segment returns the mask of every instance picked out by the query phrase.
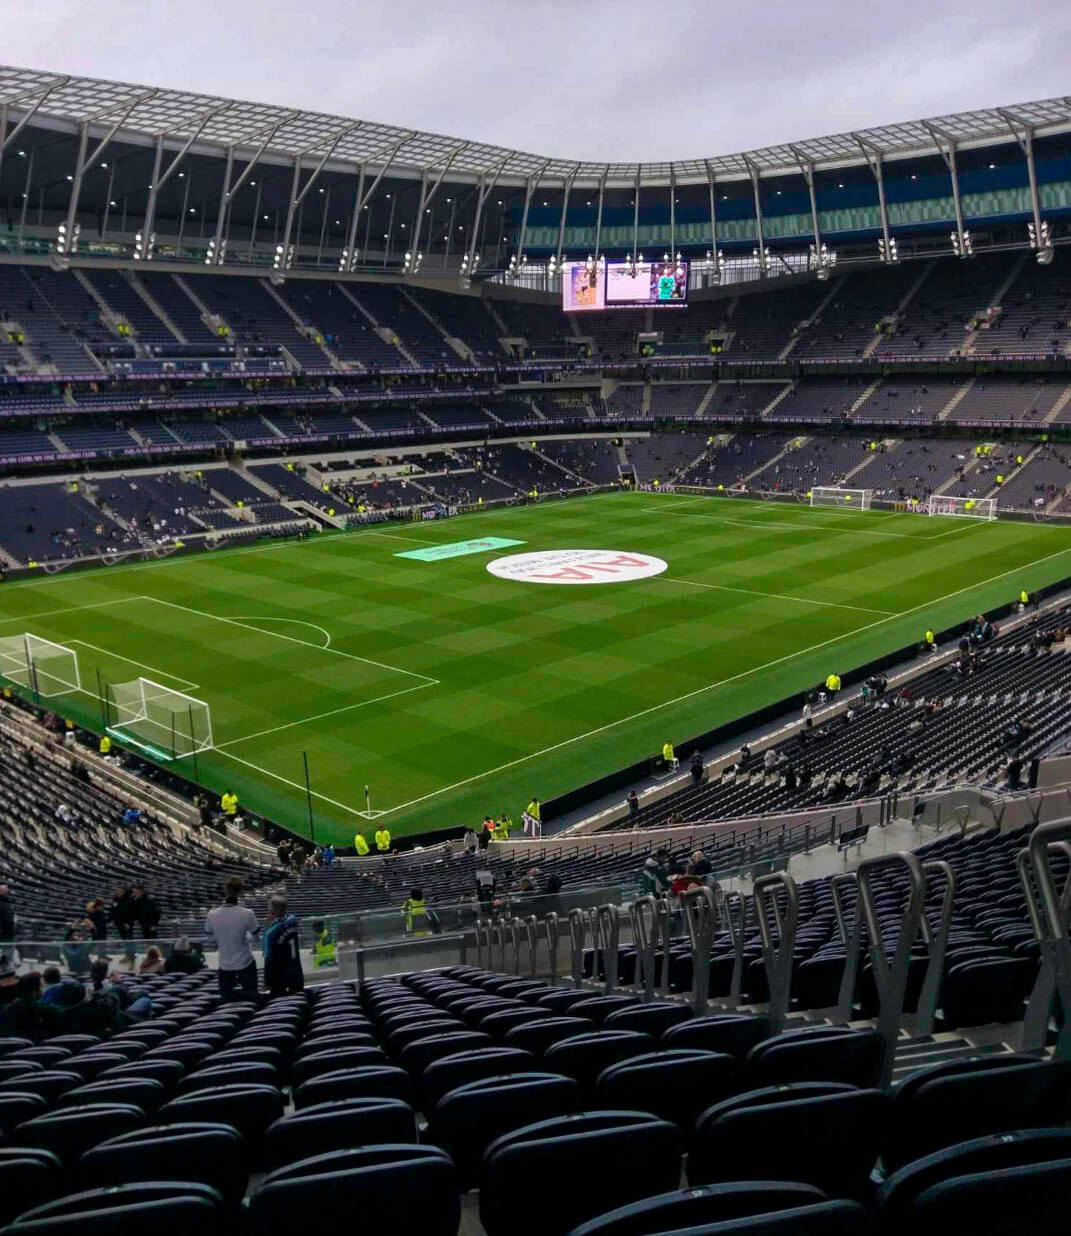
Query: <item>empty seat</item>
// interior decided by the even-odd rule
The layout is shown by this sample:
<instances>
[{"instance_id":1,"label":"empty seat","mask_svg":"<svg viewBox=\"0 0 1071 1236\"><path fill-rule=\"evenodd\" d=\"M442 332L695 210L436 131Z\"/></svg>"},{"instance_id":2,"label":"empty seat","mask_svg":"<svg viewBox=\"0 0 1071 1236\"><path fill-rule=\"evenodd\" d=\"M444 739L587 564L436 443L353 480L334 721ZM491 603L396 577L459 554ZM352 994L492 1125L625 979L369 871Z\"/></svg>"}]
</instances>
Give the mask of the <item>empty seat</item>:
<instances>
[{"instance_id":1,"label":"empty seat","mask_svg":"<svg viewBox=\"0 0 1071 1236\"><path fill-rule=\"evenodd\" d=\"M736 1088L740 1075L740 1063L731 1055L684 1049L666 1049L661 1051L636 1056L610 1066L600 1073L595 1084L595 1101L598 1106L649 1112L675 1124L688 1134L702 1111L730 1094Z\"/></svg>"},{"instance_id":2,"label":"empty seat","mask_svg":"<svg viewBox=\"0 0 1071 1236\"><path fill-rule=\"evenodd\" d=\"M694 1011L686 1005L663 1002L655 1002L647 1004L623 1007L611 1012L603 1024L606 1029L639 1031L650 1035L655 1039L659 1039L669 1028L694 1018Z\"/></svg>"},{"instance_id":3,"label":"empty seat","mask_svg":"<svg viewBox=\"0 0 1071 1236\"><path fill-rule=\"evenodd\" d=\"M400 1060L402 1067L414 1075L419 1075L434 1061L463 1051L480 1050L493 1045L489 1035L474 1031L462 1031L452 1033L436 1034L412 1041L401 1051Z\"/></svg>"},{"instance_id":4,"label":"empty seat","mask_svg":"<svg viewBox=\"0 0 1071 1236\"><path fill-rule=\"evenodd\" d=\"M906 1078L895 1090L887 1135L882 1147L882 1162L889 1171L940 1148L990 1134L1030 1128L1060 1127L1071 1112L1071 1062L1043 1060L1010 1054L968 1059L924 1068Z\"/></svg>"},{"instance_id":5,"label":"empty seat","mask_svg":"<svg viewBox=\"0 0 1071 1236\"><path fill-rule=\"evenodd\" d=\"M648 1198L614 1210L575 1228L568 1236L660 1236L664 1233L715 1233L736 1231L797 1233L806 1236L813 1232L823 1234L861 1231L864 1212L856 1203L843 1201L829 1203L821 1191L805 1184L778 1182L736 1182L678 1191ZM853 1226L840 1226L834 1221L841 1216L851 1216ZM734 1225L735 1220L756 1220L751 1224Z\"/></svg>"},{"instance_id":6,"label":"empty seat","mask_svg":"<svg viewBox=\"0 0 1071 1236\"><path fill-rule=\"evenodd\" d=\"M941 1206L947 1206L948 1197L974 1194L972 1180L980 1174L993 1172L1001 1175L1012 1191L1012 1202L1027 1231L1037 1230L1037 1205L1048 1206L1047 1198L1041 1192L1042 1186L1030 1171L1019 1176L1019 1169L1033 1169L1042 1164L1071 1163L1071 1129L1038 1129L975 1139L915 1160L888 1177L877 1192L879 1231L891 1236L895 1233L926 1231L924 1216L934 1201L934 1190L939 1190ZM991 1231L990 1218L980 1216L975 1226L979 1231ZM1023 1198L1023 1189L1036 1187L1039 1195L1033 1199ZM986 1205L992 1205L992 1198L987 1196ZM968 1211L973 1203L967 1198Z\"/></svg>"},{"instance_id":7,"label":"empty seat","mask_svg":"<svg viewBox=\"0 0 1071 1236\"><path fill-rule=\"evenodd\" d=\"M133 1104L91 1103L83 1106L56 1110L33 1118L20 1125L15 1132L16 1139L24 1144L50 1150L66 1165L74 1163L85 1150L101 1141L130 1130L143 1122L145 1113Z\"/></svg>"},{"instance_id":8,"label":"empty seat","mask_svg":"<svg viewBox=\"0 0 1071 1236\"><path fill-rule=\"evenodd\" d=\"M6 1224L24 1212L52 1197L63 1187L64 1182L60 1159L50 1151L30 1146L0 1146L0 1224Z\"/></svg>"},{"instance_id":9,"label":"empty seat","mask_svg":"<svg viewBox=\"0 0 1071 1236\"><path fill-rule=\"evenodd\" d=\"M449 1091L428 1115L430 1139L448 1151L457 1166L462 1188L476 1185L481 1160L486 1147L502 1134L542 1119L569 1114L580 1109L582 1096L580 1088L573 1078L547 1073L529 1073L524 1075L490 1077L468 1083Z\"/></svg>"},{"instance_id":10,"label":"empty seat","mask_svg":"<svg viewBox=\"0 0 1071 1236\"><path fill-rule=\"evenodd\" d=\"M264 1084L277 1087L281 1081L277 1070L270 1064L263 1062L235 1063L231 1062L212 1067L201 1067L183 1077L178 1086L179 1095L223 1085L244 1084Z\"/></svg>"},{"instance_id":11,"label":"empty seat","mask_svg":"<svg viewBox=\"0 0 1071 1236\"><path fill-rule=\"evenodd\" d=\"M140 1128L107 1140L87 1150L80 1160L79 1173L84 1186L115 1186L149 1180L165 1180L180 1173L183 1179L210 1186L217 1190L228 1206L237 1205L245 1192L246 1174L245 1149L238 1133L230 1125L222 1123L191 1122Z\"/></svg>"},{"instance_id":12,"label":"empty seat","mask_svg":"<svg viewBox=\"0 0 1071 1236\"><path fill-rule=\"evenodd\" d=\"M556 1043L575 1036L591 1033L591 1024L587 1019L565 1016L546 1017L540 1021L516 1025L506 1032L504 1042L507 1046L526 1050L537 1056L544 1054L547 1049Z\"/></svg>"},{"instance_id":13,"label":"empty seat","mask_svg":"<svg viewBox=\"0 0 1071 1236\"><path fill-rule=\"evenodd\" d=\"M205 1236L217 1236L222 1210L222 1198L213 1188L191 1182L173 1183L139 1183L97 1189L63 1197L28 1211L5 1230L15 1236L82 1236L86 1232L108 1236L138 1236L146 1231L158 1236L188 1236L192 1231Z\"/></svg>"},{"instance_id":14,"label":"empty seat","mask_svg":"<svg viewBox=\"0 0 1071 1236\"><path fill-rule=\"evenodd\" d=\"M263 1152L264 1166L270 1171L298 1160L358 1145L416 1143L416 1122L413 1109L396 1098L353 1098L315 1104L276 1120L265 1133Z\"/></svg>"},{"instance_id":15,"label":"empty seat","mask_svg":"<svg viewBox=\"0 0 1071 1236\"><path fill-rule=\"evenodd\" d=\"M619 995L604 995L602 996L593 996L570 1005L569 1012L571 1016L584 1017L601 1027L610 1015L616 1012L640 1007L639 1001L635 996Z\"/></svg>"},{"instance_id":16,"label":"empty seat","mask_svg":"<svg viewBox=\"0 0 1071 1236\"><path fill-rule=\"evenodd\" d=\"M413 1080L405 1070L392 1066L383 1065L346 1069L320 1075L304 1083L294 1090L294 1105L300 1110L313 1105L342 1098L396 1098L414 1107L416 1098Z\"/></svg>"},{"instance_id":17,"label":"empty seat","mask_svg":"<svg viewBox=\"0 0 1071 1236\"><path fill-rule=\"evenodd\" d=\"M515 1048L494 1047L476 1051L463 1052L437 1059L425 1069L419 1082L424 1109L428 1110L446 1094L459 1086L484 1078L534 1072L542 1067L532 1054Z\"/></svg>"},{"instance_id":18,"label":"empty seat","mask_svg":"<svg viewBox=\"0 0 1071 1236\"><path fill-rule=\"evenodd\" d=\"M754 1091L713 1105L698 1118L688 1158L687 1173L690 1185L740 1180L796 1180L814 1185L833 1197L858 1197L864 1194L878 1155L885 1126L888 1098L881 1090L858 1090L841 1083L799 1083Z\"/></svg>"},{"instance_id":19,"label":"empty seat","mask_svg":"<svg viewBox=\"0 0 1071 1236\"><path fill-rule=\"evenodd\" d=\"M768 1038L770 1034L769 1020L766 1016L745 1014L723 1014L696 1018L671 1027L664 1032L662 1040L667 1047L685 1047L727 1053L744 1059L756 1044Z\"/></svg>"},{"instance_id":20,"label":"empty seat","mask_svg":"<svg viewBox=\"0 0 1071 1236\"><path fill-rule=\"evenodd\" d=\"M156 1110L169 1096L163 1085L155 1079L130 1077L130 1078L99 1080L66 1092L57 1099L55 1108L76 1107L94 1103L115 1103L133 1105L148 1113Z\"/></svg>"},{"instance_id":21,"label":"empty seat","mask_svg":"<svg viewBox=\"0 0 1071 1236\"><path fill-rule=\"evenodd\" d=\"M680 1177L681 1138L675 1125L636 1112L599 1112L549 1119L517 1129L495 1140L486 1149L480 1179L480 1218L488 1236L563 1236L577 1225L615 1207L676 1188ZM553 1188L532 1188L536 1181L553 1182Z\"/></svg>"},{"instance_id":22,"label":"empty seat","mask_svg":"<svg viewBox=\"0 0 1071 1236\"><path fill-rule=\"evenodd\" d=\"M46 1111L49 1105L46 1099L41 1095L12 1091L0 1093L0 1135L7 1136L18 1125Z\"/></svg>"},{"instance_id":23,"label":"empty seat","mask_svg":"<svg viewBox=\"0 0 1071 1236\"><path fill-rule=\"evenodd\" d=\"M83 1080L79 1074L66 1070L42 1070L0 1082L0 1101L7 1094L13 1092L38 1094L49 1103L53 1102L59 1095L82 1084Z\"/></svg>"},{"instance_id":24,"label":"empty seat","mask_svg":"<svg viewBox=\"0 0 1071 1236\"><path fill-rule=\"evenodd\" d=\"M874 1029L856 1029L832 1028L793 1030L756 1044L747 1055L743 1083L749 1090L784 1083L815 1081L832 1081L843 1082L863 1088L877 1086L880 1082L885 1054L884 1038Z\"/></svg>"},{"instance_id":25,"label":"empty seat","mask_svg":"<svg viewBox=\"0 0 1071 1236\"><path fill-rule=\"evenodd\" d=\"M337 1151L314 1156L271 1172L246 1202L250 1230L270 1236L306 1230L314 1214L318 1230L348 1231L354 1228L367 1233L389 1233L393 1236L455 1236L461 1216L455 1169L448 1156L436 1147L388 1144Z\"/></svg>"},{"instance_id":26,"label":"empty seat","mask_svg":"<svg viewBox=\"0 0 1071 1236\"><path fill-rule=\"evenodd\" d=\"M598 1075L606 1068L622 1060L650 1052L655 1044L649 1036L631 1031L615 1031L605 1030L569 1038L550 1047L544 1052L544 1064L549 1071L560 1072L576 1078L587 1092L592 1093Z\"/></svg>"},{"instance_id":27,"label":"empty seat","mask_svg":"<svg viewBox=\"0 0 1071 1236\"><path fill-rule=\"evenodd\" d=\"M257 1143L264 1131L283 1112L283 1096L276 1087L254 1084L250 1085L226 1085L190 1093L172 1099L159 1110L157 1117L159 1124L197 1122L221 1123L231 1125L251 1144Z\"/></svg>"}]
</instances>

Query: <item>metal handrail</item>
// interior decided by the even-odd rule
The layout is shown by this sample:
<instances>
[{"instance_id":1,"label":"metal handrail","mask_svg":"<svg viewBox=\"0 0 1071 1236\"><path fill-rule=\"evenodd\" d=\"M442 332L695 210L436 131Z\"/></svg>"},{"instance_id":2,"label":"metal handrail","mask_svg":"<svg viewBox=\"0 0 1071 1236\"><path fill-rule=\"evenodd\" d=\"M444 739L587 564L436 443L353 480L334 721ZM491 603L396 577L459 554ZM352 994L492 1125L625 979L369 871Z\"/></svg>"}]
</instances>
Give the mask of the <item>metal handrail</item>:
<instances>
[{"instance_id":1,"label":"metal handrail","mask_svg":"<svg viewBox=\"0 0 1071 1236\"><path fill-rule=\"evenodd\" d=\"M799 903L798 890L794 879L786 873L777 872L759 877L753 884L753 893L769 990L769 1014L771 1034L780 1033L786 1020L791 992L793 955L799 916ZM782 917L776 895L778 889L784 889L786 896L786 914ZM777 930L777 941L772 933L768 906L771 910Z\"/></svg>"},{"instance_id":2,"label":"metal handrail","mask_svg":"<svg viewBox=\"0 0 1071 1236\"><path fill-rule=\"evenodd\" d=\"M547 914L544 921L548 947L548 978L551 985L556 985L558 978L558 955L560 932L560 922L558 914L552 911Z\"/></svg>"},{"instance_id":3,"label":"metal handrail","mask_svg":"<svg viewBox=\"0 0 1071 1236\"><path fill-rule=\"evenodd\" d=\"M708 1007L709 993L710 958L718 913L713 891L708 885L697 885L687 889L681 896L681 904L692 945L692 1004L697 1015L703 1015Z\"/></svg>"},{"instance_id":4,"label":"metal handrail","mask_svg":"<svg viewBox=\"0 0 1071 1236\"><path fill-rule=\"evenodd\" d=\"M922 870L926 881L926 896L930 892L935 878L944 881L944 892L936 932L924 907L921 922L922 933L929 952L927 969L915 1012L915 1033L926 1036L933 1032L940 995L954 906L956 878L952 868L945 861L931 861L923 864Z\"/></svg>"},{"instance_id":5,"label":"metal handrail","mask_svg":"<svg viewBox=\"0 0 1071 1236\"><path fill-rule=\"evenodd\" d=\"M878 1030L887 1044L880 1085L886 1087L891 1083L896 1042L904 1006L910 960L914 943L919 933L924 908L926 880L921 864L915 854L904 852L865 859L858 868L859 891L867 929L873 976L879 999ZM879 917L871 880L876 872L903 865L908 874L910 891L903 913L895 951L890 959Z\"/></svg>"},{"instance_id":6,"label":"metal handrail","mask_svg":"<svg viewBox=\"0 0 1071 1236\"><path fill-rule=\"evenodd\" d=\"M568 918L571 946L571 979L574 986L578 988L584 986L583 960L587 926L587 916L585 912L577 907L569 911Z\"/></svg>"},{"instance_id":7,"label":"metal handrail","mask_svg":"<svg viewBox=\"0 0 1071 1236\"><path fill-rule=\"evenodd\" d=\"M745 944L750 901L739 892L723 890L719 885L715 890L717 906L728 935L733 953L733 965L728 996L720 998L718 1002L724 1007L733 1008L739 1006L742 983Z\"/></svg>"},{"instance_id":8,"label":"metal handrail","mask_svg":"<svg viewBox=\"0 0 1071 1236\"><path fill-rule=\"evenodd\" d=\"M835 914L839 935L845 947L845 964L833 1020L842 1024L851 1020L859 965L864 917L858 892L858 879L854 872L834 874L830 882ZM856 890L853 920L849 931L842 892L850 887Z\"/></svg>"},{"instance_id":9,"label":"metal handrail","mask_svg":"<svg viewBox=\"0 0 1071 1236\"><path fill-rule=\"evenodd\" d=\"M602 944L602 959L604 979L604 989L606 994L613 994L618 985L620 918L620 909L616 904L608 903L597 908L596 919L601 930ZM593 962L593 980L597 980L596 957Z\"/></svg>"},{"instance_id":10,"label":"metal handrail","mask_svg":"<svg viewBox=\"0 0 1071 1236\"><path fill-rule=\"evenodd\" d=\"M1062 1010L1062 1026L1058 1035L1054 1055L1057 1059L1071 1059L1071 943L1067 937L1071 913L1071 842L1071 819L1064 818L1039 825L1035 829L1026 848L1017 854L1017 869L1025 896L1028 912L1040 949L1041 965L1027 1004L1021 1042L1022 1050L1042 1050L1046 1045L1054 999L1058 1000ZM1057 851L1069 859L1069 872L1062 889L1058 890L1050 859Z\"/></svg>"}]
</instances>

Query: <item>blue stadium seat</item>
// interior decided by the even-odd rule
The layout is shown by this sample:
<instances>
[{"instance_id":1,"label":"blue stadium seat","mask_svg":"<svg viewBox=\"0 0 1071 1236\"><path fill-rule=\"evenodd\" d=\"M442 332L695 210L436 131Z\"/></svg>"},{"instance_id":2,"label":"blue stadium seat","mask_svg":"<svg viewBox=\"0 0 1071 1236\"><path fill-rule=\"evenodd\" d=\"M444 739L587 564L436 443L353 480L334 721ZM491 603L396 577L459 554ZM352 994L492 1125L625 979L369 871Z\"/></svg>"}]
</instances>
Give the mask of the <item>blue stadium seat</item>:
<instances>
[{"instance_id":1,"label":"blue stadium seat","mask_svg":"<svg viewBox=\"0 0 1071 1236\"><path fill-rule=\"evenodd\" d=\"M724 1052L744 1059L754 1046L770 1036L769 1020L766 1016L746 1014L717 1014L692 1019L670 1027L662 1034L662 1041L666 1047L694 1048L716 1052Z\"/></svg>"},{"instance_id":2,"label":"blue stadium seat","mask_svg":"<svg viewBox=\"0 0 1071 1236\"><path fill-rule=\"evenodd\" d=\"M310 1215L315 1215L317 1229L327 1231L358 1230L369 1233L389 1233L393 1236L456 1236L461 1213L455 1169L448 1156L436 1147L386 1144L332 1152L302 1160L270 1173L246 1202L249 1229L265 1236L288 1236L308 1228Z\"/></svg>"},{"instance_id":3,"label":"blue stadium seat","mask_svg":"<svg viewBox=\"0 0 1071 1236\"><path fill-rule=\"evenodd\" d=\"M622 1008L610 1013L603 1023L605 1029L637 1031L648 1034L657 1040L672 1027L694 1019L694 1010L687 1005L664 1002L651 1003Z\"/></svg>"},{"instance_id":4,"label":"blue stadium seat","mask_svg":"<svg viewBox=\"0 0 1071 1236\"><path fill-rule=\"evenodd\" d=\"M596 1080L603 1070L621 1061L650 1052L656 1046L650 1036L636 1032L603 1030L571 1037L548 1048L543 1056L545 1067L550 1071L560 1072L577 1079L587 1094L593 1093Z\"/></svg>"},{"instance_id":5,"label":"blue stadium seat","mask_svg":"<svg viewBox=\"0 0 1071 1236\"><path fill-rule=\"evenodd\" d=\"M458 1053L437 1059L424 1070L419 1083L424 1111L433 1107L444 1095L462 1085L485 1078L528 1073L539 1071L543 1066L531 1053L508 1047L493 1047Z\"/></svg>"},{"instance_id":6,"label":"blue stadium seat","mask_svg":"<svg viewBox=\"0 0 1071 1236\"><path fill-rule=\"evenodd\" d=\"M791 1030L756 1044L747 1055L744 1072L744 1084L749 1090L782 1083L808 1081L838 1081L865 1088L879 1085L885 1056L885 1041L876 1029L827 1028Z\"/></svg>"},{"instance_id":7,"label":"blue stadium seat","mask_svg":"<svg viewBox=\"0 0 1071 1236\"><path fill-rule=\"evenodd\" d=\"M60 1159L50 1151L35 1147L17 1145L0 1147L0 1224L6 1224L27 1210L57 1195L65 1183Z\"/></svg>"},{"instance_id":8,"label":"blue stadium seat","mask_svg":"<svg viewBox=\"0 0 1071 1236\"><path fill-rule=\"evenodd\" d=\"M434 1034L409 1042L400 1052L400 1061L403 1067L413 1075L418 1076L435 1061L462 1051L482 1050L494 1044L489 1035L474 1031L461 1031L450 1033Z\"/></svg>"},{"instance_id":9,"label":"blue stadium seat","mask_svg":"<svg viewBox=\"0 0 1071 1236\"><path fill-rule=\"evenodd\" d=\"M738 1087L741 1072L739 1063L733 1056L690 1049L664 1049L634 1057L612 1065L602 1071L596 1081L594 1098L596 1105L619 1110L625 1108L651 1113L679 1126L687 1135L700 1114L714 1102L725 1098Z\"/></svg>"},{"instance_id":10,"label":"blue stadium seat","mask_svg":"<svg viewBox=\"0 0 1071 1236\"><path fill-rule=\"evenodd\" d=\"M480 1179L480 1219L488 1236L563 1236L578 1225L615 1207L676 1188L680 1178L681 1135L675 1126L642 1113L606 1111L555 1118L524 1126L497 1139L486 1148ZM534 1181L553 1182L554 1188L533 1189Z\"/></svg>"},{"instance_id":11,"label":"blue stadium seat","mask_svg":"<svg viewBox=\"0 0 1071 1236\"><path fill-rule=\"evenodd\" d=\"M33 1118L18 1126L15 1132L15 1139L22 1144L50 1150L67 1166L72 1165L92 1145L135 1128L144 1121L144 1111L131 1104L106 1103L100 1102L77 1107L58 1109Z\"/></svg>"},{"instance_id":12,"label":"blue stadium seat","mask_svg":"<svg viewBox=\"0 0 1071 1236\"><path fill-rule=\"evenodd\" d=\"M396 1098L412 1106L417 1102L414 1081L404 1069L383 1065L339 1070L319 1075L296 1088L293 1095L295 1108L300 1110L316 1104L344 1098Z\"/></svg>"},{"instance_id":13,"label":"blue stadium seat","mask_svg":"<svg viewBox=\"0 0 1071 1236\"><path fill-rule=\"evenodd\" d=\"M354 1098L319 1103L280 1118L271 1125L265 1134L262 1157L266 1170L271 1171L298 1160L358 1145L417 1143L416 1116L409 1106L395 1098Z\"/></svg>"},{"instance_id":14,"label":"blue stadium seat","mask_svg":"<svg viewBox=\"0 0 1071 1236\"><path fill-rule=\"evenodd\" d=\"M223 1123L233 1126L250 1145L257 1144L267 1127L283 1113L283 1096L276 1087L261 1084L243 1085L236 1084L195 1091L172 1099L159 1110L156 1121L161 1124L197 1122Z\"/></svg>"},{"instance_id":15,"label":"blue stadium seat","mask_svg":"<svg viewBox=\"0 0 1071 1236\"><path fill-rule=\"evenodd\" d=\"M568 1016L548 1016L542 1020L515 1026L508 1030L504 1038L505 1045L528 1051L537 1056L543 1055L554 1044L579 1035L585 1035L591 1033L591 1024L587 1019Z\"/></svg>"},{"instance_id":16,"label":"blue stadium seat","mask_svg":"<svg viewBox=\"0 0 1071 1236\"><path fill-rule=\"evenodd\" d=\"M147 1231L156 1236L188 1236L192 1231L204 1236L217 1236L221 1232L222 1198L213 1188L191 1182L146 1182L99 1189L65 1196L23 1213L6 1231L13 1236L143 1236Z\"/></svg>"},{"instance_id":17,"label":"blue stadium seat","mask_svg":"<svg viewBox=\"0 0 1071 1236\"><path fill-rule=\"evenodd\" d=\"M237 1206L244 1194L248 1167L245 1146L234 1128L225 1123L192 1122L139 1128L104 1141L88 1149L80 1158L79 1173L83 1187L115 1186L168 1179L180 1173L182 1178L215 1188L229 1207Z\"/></svg>"},{"instance_id":18,"label":"blue stadium seat","mask_svg":"<svg viewBox=\"0 0 1071 1236\"><path fill-rule=\"evenodd\" d=\"M858 1090L842 1083L800 1083L766 1088L740 1095L712 1106L698 1118L686 1168L689 1183L696 1185L743 1180L795 1180L812 1184L830 1196L858 1198L866 1195L870 1174L876 1163L886 1124L889 1097L879 1090Z\"/></svg>"}]
</instances>

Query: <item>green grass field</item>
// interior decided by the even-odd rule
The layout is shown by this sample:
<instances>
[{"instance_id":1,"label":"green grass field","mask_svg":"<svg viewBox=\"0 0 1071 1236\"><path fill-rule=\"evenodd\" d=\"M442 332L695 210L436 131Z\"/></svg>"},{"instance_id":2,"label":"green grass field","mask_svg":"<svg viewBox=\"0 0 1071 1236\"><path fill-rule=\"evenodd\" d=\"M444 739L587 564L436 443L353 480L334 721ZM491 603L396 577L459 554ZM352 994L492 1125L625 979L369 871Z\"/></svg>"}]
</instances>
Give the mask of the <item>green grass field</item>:
<instances>
[{"instance_id":1,"label":"green grass field","mask_svg":"<svg viewBox=\"0 0 1071 1236\"><path fill-rule=\"evenodd\" d=\"M545 799L752 709L800 692L835 670L842 672L983 609L1071 574L1071 529L1023 522L981 522L664 494L622 493L497 511L435 523L411 524L12 583L0 590L0 634L33 633L77 650L84 690L51 701L59 710L100 728L97 677L115 684L141 675L209 702L216 748L198 758L200 780L216 791L232 786L245 803L301 831L308 831L302 753L308 754L317 838L351 844L354 833L375 827L361 815L367 783L374 808L395 835L459 825L508 808L516 820L531 794ZM486 563L500 555L557 549L612 549L661 556L669 569L648 579L591 586L548 586L492 577ZM511 548L425 563L396 556L403 552L490 535L524 542Z\"/></svg>"}]
</instances>

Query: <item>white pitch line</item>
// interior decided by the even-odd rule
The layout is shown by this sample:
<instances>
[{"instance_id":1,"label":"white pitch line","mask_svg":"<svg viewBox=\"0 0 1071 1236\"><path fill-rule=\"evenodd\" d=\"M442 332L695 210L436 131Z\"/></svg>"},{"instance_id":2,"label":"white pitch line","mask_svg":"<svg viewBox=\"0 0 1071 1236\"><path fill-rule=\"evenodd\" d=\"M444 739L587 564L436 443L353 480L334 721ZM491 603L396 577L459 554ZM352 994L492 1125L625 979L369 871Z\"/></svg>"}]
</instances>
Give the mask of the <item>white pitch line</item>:
<instances>
[{"instance_id":1,"label":"white pitch line","mask_svg":"<svg viewBox=\"0 0 1071 1236\"><path fill-rule=\"evenodd\" d=\"M67 643L81 645L103 655L126 662L150 671L157 676L170 677L173 681L182 682L187 690L199 690L199 684L162 670L158 668L135 660L107 649L100 648L80 638L68 639Z\"/></svg>"},{"instance_id":2,"label":"white pitch line","mask_svg":"<svg viewBox=\"0 0 1071 1236\"><path fill-rule=\"evenodd\" d=\"M897 616L897 612L865 607L801 598L784 594L775 594L751 589L714 585L672 577L660 576L665 582L673 582L713 590L736 593L782 601L796 602L816 606L852 610L858 612Z\"/></svg>"},{"instance_id":3,"label":"white pitch line","mask_svg":"<svg viewBox=\"0 0 1071 1236\"><path fill-rule=\"evenodd\" d=\"M199 616L234 625L292 643L326 652L349 659L408 676L423 679L427 684L439 682L432 677L331 648L326 648L322 646L277 633L264 631L239 620L199 610L192 607L150 596L144 595L133 599L152 602L185 611Z\"/></svg>"},{"instance_id":4,"label":"white pitch line","mask_svg":"<svg viewBox=\"0 0 1071 1236\"><path fill-rule=\"evenodd\" d=\"M36 618L67 614L90 608L108 607L112 605L123 604L129 601L129 596L100 602L66 607L24 615L0 618L0 623L6 623L30 621Z\"/></svg>"},{"instance_id":5,"label":"white pitch line","mask_svg":"<svg viewBox=\"0 0 1071 1236\"><path fill-rule=\"evenodd\" d=\"M762 520L746 520L717 515L709 515L695 512L670 510L668 513L677 517L702 519L750 529L785 528L795 531L814 532L831 532L838 535L855 534L901 539L913 539L925 542L937 538L920 536L904 533L883 532L859 528L847 528L841 529L814 524L781 522Z\"/></svg>"},{"instance_id":6,"label":"white pitch line","mask_svg":"<svg viewBox=\"0 0 1071 1236\"><path fill-rule=\"evenodd\" d=\"M1071 552L1069 547L983 580L976 582L938 598L933 598L898 614L881 618L842 634L678 696L591 730L459 781L388 809L383 814L391 814L553 752L723 686L853 637L873 628L928 608Z\"/></svg>"},{"instance_id":7,"label":"white pitch line","mask_svg":"<svg viewBox=\"0 0 1071 1236\"><path fill-rule=\"evenodd\" d=\"M361 817L363 813L306 786L291 780L251 762L219 748L213 748L219 751L224 757L235 761L253 769L257 772L275 779L303 792L308 792L314 797L331 804L352 815Z\"/></svg>"},{"instance_id":8,"label":"white pitch line","mask_svg":"<svg viewBox=\"0 0 1071 1236\"><path fill-rule=\"evenodd\" d=\"M372 532L368 534L407 542L420 544L438 546L444 543L424 538L415 538L378 532Z\"/></svg>"},{"instance_id":9,"label":"white pitch line","mask_svg":"<svg viewBox=\"0 0 1071 1236\"><path fill-rule=\"evenodd\" d=\"M326 642L321 646L325 649L330 649L331 635L326 629L319 625L308 621L289 618L262 616L253 616L236 616L234 620L240 620L246 622L278 622L309 626L324 635ZM269 635L273 632L264 632Z\"/></svg>"},{"instance_id":10,"label":"white pitch line","mask_svg":"<svg viewBox=\"0 0 1071 1236\"><path fill-rule=\"evenodd\" d=\"M439 684L439 679L431 681L349 705L280 725L215 745L214 749L218 750L291 728L344 713Z\"/></svg>"}]
</instances>

